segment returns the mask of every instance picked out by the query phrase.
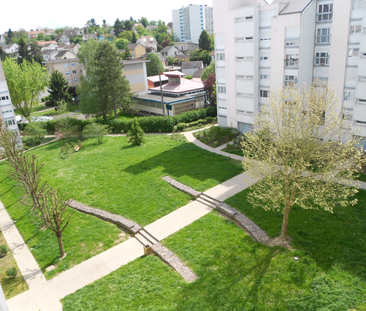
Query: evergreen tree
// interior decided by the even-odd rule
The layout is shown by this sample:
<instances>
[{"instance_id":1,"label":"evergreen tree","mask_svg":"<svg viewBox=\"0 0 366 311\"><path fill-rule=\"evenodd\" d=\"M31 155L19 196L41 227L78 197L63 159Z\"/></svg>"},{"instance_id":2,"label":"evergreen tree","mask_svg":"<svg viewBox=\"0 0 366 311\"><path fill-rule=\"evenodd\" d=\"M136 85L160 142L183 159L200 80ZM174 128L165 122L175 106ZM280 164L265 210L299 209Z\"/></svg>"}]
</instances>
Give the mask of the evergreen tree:
<instances>
[{"instance_id":1,"label":"evergreen tree","mask_svg":"<svg viewBox=\"0 0 366 311\"><path fill-rule=\"evenodd\" d=\"M128 140L131 144L135 145L140 146L145 143L145 134L140 125L137 118L134 118L134 120L130 131L128 131Z\"/></svg>"},{"instance_id":2,"label":"evergreen tree","mask_svg":"<svg viewBox=\"0 0 366 311\"><path fill-rule=\"evenodd\" d=\"M37 62L41 65L44 60L42 54L41 47L37 42L33 42L29 45L30 51L30 55L33 62Z\"/></svg>"},{"instance_id":3,"label":"evergreen tree","mask_svg":"<svg viewBox=\"0 0 366 311\"><path fill-rule=\"evenodd\" d=\"M6 44L10 44L13 37L14 38L15 36L11 29L9 28L7 35L8 35L6 39Z\"/></svg>"},{"instance_id":4,"label":"evergreen tree","mask_svg":"<svg viewBox=\"0 0 366 311\"><path fill-rule=\"evenodd\" d=\"M54 107L60 101L64 101L69 104L71 100L71 96L68 92L68 87L69 89L68 83L64 77L62 73L57 70L56 70L52 72L49 85L49 100L52 104Z\"/></svg>"},{"instance_id":5,"label":"evergreen tree","mask_svg":"<svg viewBox=\"0 0 366 311\"><path fill-rule=\"evenodd\" d=\"M19 53L18 60L18 64L22 64L24 60L27 60L28 62L32 62L32 58L31 53L28 49L28 46L23 38L20 38L19 44L18 55Z\"/></svg>"},{"instance_id":6,"label":"evergreen tree","mask_svg":"<svg viewBox=\"0 0 366 311\"><path fill-rule=\"evenodd\" d=\"M135 43L137 42L136 34L137 33L133 32L132 39L133 40L130 42Z\"/></svg>"},{"instance_id":7,"label":"evergreen tree","mask_svg":"<svg viewBox=\"0 0 366 311\"><path fill-rule=\"evenodd\" d=\"M209 51L210 49L211 41L209 36L206 30L203 30L200 35L199 40L199 47L201 50L205 50Z\"/></svg>"},{"instance_id":8,"label":"evergreen tree","mask_svg":"<svg viewBox=\"0 0 366 311\"><path fill-rule=\"evenodd\" d=\"M114 34L117 38L120 35L123 29L123 26L121 21L117 18L114 24Z\"/></svg>"},{"instance_id":9,"label":"evergreen tree","mask_svg":"<svg viewBox=\"0 0 366 311\"><path fill-rule=\"evenodd\" d=\"M0 47L0 61L4 61L6 59L7 55L3 50L1 46Z\"/></svg>"},{"instance_id":10,"label":"evergreen tree","mask_svg":"<svg viewBox=\"0 0 366 311\"><path fill-rule=\"evenodd\" d=\"M129 46L126 46L124 54L124 59L131 59L131 53L128 47Z\"/></svg>"},{"instance_id":11,"label":"evergreen tree","mask_svg":"<svg viewBox=\"0 0 366 311\"><path fill-rule=\"evenodd\" d=\"M150 60L150 62L146 63L147 75L147 76L151 76L158 75L160 70L160 72L161 74L164 70L163 64L157 55L153 53L149 53L146 58L146 60Z\"/></svg>"}]
</instances>

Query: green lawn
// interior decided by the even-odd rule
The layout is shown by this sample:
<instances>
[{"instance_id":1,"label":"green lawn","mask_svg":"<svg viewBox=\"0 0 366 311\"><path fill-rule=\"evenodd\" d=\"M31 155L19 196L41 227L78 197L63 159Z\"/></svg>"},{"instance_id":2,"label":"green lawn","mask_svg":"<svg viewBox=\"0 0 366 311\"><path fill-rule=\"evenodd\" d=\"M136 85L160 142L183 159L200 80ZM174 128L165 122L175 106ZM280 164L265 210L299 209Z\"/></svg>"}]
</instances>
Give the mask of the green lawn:
<instances>
[{"instance_id":1,"label":"green lawn","mask_svg":"<svg viewBox=\"0 0 366 311\"><path fill-rule=\"evenodd\" d=\"M366 310L366 289L365 278L340 265L333 265L326 267L309 253L303 246L294 251L277 247L271 248L255 242L241 229L234 224L212 212L166 239L163 243L172 250L198 275L199 279L192 283L186 283L180 275L154 256L144 257L134 261L103 278L66 297L63 301L65 311L98 310L216 310L304 310L308 311L329 310ZM294 256L299 257L299 261L293 261Z\"/></svg>"},{"instance_id":2,"label":"green lawn","mask_svg":"<svg viewBox=\"0 0 366 311\"><path fill-rule=\"evenodd\" d=\"M52 143L29 152L36 154L44 164L44 176L52 187L60 187L71 198L94 207L122 215L137 222L142 225L146 225L188 203L191 197L177 190L161 179L164 176L168 175L194 188L202 191L212 187L240 173L241 169L240 163L206 151L184 141L175 141L167 136L147 136L146 145L142 147L133 147L128 144L126 137L105 137L103 145L97 145L95 138L85 141L80 151L63 160L59 158L60 149L64 142ZM52 264L58 263L58 250L57 241L53 233L43 230L31 222L29 203L25 206L21 200L25 192L6 176L8 167L5 161L0 166L0 197L18 228L34 255L42 270ZM56 269L45 275L50 277L113 246L121 231L113 225L87 215L76 212L69 226L64 233L64 240L67 256Z\"/></svg>"}]
</instances>

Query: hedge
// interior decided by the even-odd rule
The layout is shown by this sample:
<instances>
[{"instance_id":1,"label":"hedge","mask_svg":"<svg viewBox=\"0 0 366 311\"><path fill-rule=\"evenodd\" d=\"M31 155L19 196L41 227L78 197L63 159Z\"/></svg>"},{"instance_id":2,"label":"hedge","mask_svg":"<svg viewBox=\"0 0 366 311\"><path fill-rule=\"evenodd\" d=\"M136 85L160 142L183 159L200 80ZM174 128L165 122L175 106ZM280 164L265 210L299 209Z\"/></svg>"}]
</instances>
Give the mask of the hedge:
<instances>
[{"instance_id":1,"label":"hedge","mask_svg":"<svg viewBox=\"0 0 366 311\"><path fill-rule=\"evenodd\" d=\"M171 117L154 116L146 117L140 117L139 122L142 130L146 133L172 132L175 126L181 123L189 123L196 122L203 119L207 117L214 118L217 112L216 107L209 107L183 113L177 116ZM113 119L105 121L100 118L95 118L93 119L82 120L74 119L70 119L71 126L79 126L81 131L90 123L94 122L102 124L109 125L112 133L118 134L123 132L126 133L130 130L134 119ZM55 133L57 121L55 120L51 120L43 123L45 128L49 134ZM23 131L28 123L19 124L19 129Z\"/></svg>"}]
</instances>

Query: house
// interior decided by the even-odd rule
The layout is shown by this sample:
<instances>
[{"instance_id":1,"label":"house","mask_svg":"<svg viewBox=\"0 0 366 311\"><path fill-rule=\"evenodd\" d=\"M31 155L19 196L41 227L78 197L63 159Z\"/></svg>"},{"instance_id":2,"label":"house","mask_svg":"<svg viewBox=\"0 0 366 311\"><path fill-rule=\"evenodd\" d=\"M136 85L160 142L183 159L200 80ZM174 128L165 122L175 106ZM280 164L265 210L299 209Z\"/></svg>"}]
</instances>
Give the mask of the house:
<instances>
[{"instance_id":1,"label":"house","mask_svg":"<svg viewBox=\"0 0 366 311\"><path fill-rule=\"evenodd\" d=\"M37 38L38 34L45 34L45 31L41 30L40 31L38 30L34 31L29 31L28 34L28 38L30 39Z\"/></svg>"},{"instance_id":2,"label":"house","mask_svg":"<svg viewBox=\"0 0 366 311\"><path fill-rule=\"evenodd\" d=\"M146 53L146 49L142 44L138 43L131 43L127 45L127 46L131 53L132 58L134 59L138 59L144 57Z\"/></svg>"},{"instance_id":3,"label":"house","mask_svg":"<svg viewBox=\"0 0 366 311\"><path fill-rule=\"evenodd\" d=\"M199 69L201 69L204 67L202 61L193 61L191 62L183 62L182 65L182 72L186 75L193 76L195 72Z\"/></svg>"},{"instance_id":4,"label":"house","mask_svg":"<svg viewBox=\"0 0 366 311\"><path fill-rule=\"evenodd\" d=\"M58 46L57 42L55 41L38 41L38 43L41 47L41 50L56 50L56 49Z\"/></svg>"},{"instance_id":5,"label":"house","mask_svg":"<svg viewBox=\"0 0 366 311\"><path fill-rule=\"evenodd\" d=\"M63 34L60 34L56 36L54 40L58 42L60 44L68 44L70 43L70 39L67 35Z\"/></svg>"},{"instance_id":6,"label":"house","mask_svg":"<svg viewBox=\"0 0 366 311\"><path fill-rule=\"evenodd\" d=\"M15 43L8 45L3 48L3 51L8 54L12 54L14 55L18 52L19 48L19 45Z\"/></svg>"},{"instance_id":7,"label":"house","mask_svg":"<svg viewBox=\"0 0 366 311\"><path fill-rule=\"evenodd\" d=\"M187 52L191 52L197 50L199 48L199 44L191 42L174 42L174 46L178 47L181 51Z\"/></svg>"},{"instance_id":8,"label":"house","mask_svg":"<svg viewBox=\"0 0 366 311\"><path fill-rule=\"evenodd\" d=\"M87 42L85 41L92 39L96 39L94 40L98 39L97 35L95 34L83 34L82 39L83 42Z\"/></svg>"},{"instance_id":9,"label":"house","mask_svg":"<svg viewBox=\"0 0 366 311\"><path fill-rule=\"evenodd\" d=\"M166 46L161 52L161 60L165 62L169 56L175 58L179 55L185 55L185 52L181 51L180 49L175 46Z\"/></svg>"},{"instance_id":10,"label":"house","mask_svg":"<svg viewBox=\"0 0 366 311\"><path fill-rule=\"evenodd\" d=\"M203 81L201 79L202 73L203 75L204 68L199 68L192 76L193 79L199 79L199 81Z\"/></svg>"},{"instance_id":11,"label":"house","mask_svg":"<svg viewBox=\"0 0 366 311\"><path fill-rule=\"evenodd\" d=\"M70 87L75 87L80 84L81 75L85 75L84 68L78 58L68 58L64 59L63 58L59 59L51 60L45 63L45 65L50 75L51 75L53 71L57 70L62 73L64 77L68 83ZM66 51L60 52L61 53L70 53L72 52Z\"/></svg>"},{"instance_id":12,"label":"house","mask_svg":"<svg viewBox=\"0 0 366 311\"><path fill-rule=\"evenodd\" d=\"M151 31L153 29L155 29L159 27L157 26L150 25L146 27L146 30Z\"/></svg>"},{"instance_id":13,"label":"house","mask_svg":"<svg viewBox=\"0 0 366 311\"><path fill-rule=\"evenodd\" d=\"M161 96L160 83L157 83L159 76L149 77L149 85L151 85L147 91L138 92L133 107L140 110L160 115L163 115L163 109L165 109L165 114L171 116L178 115L184 112L198 109L204 107L206 102L206 95L204 90L204 86L202 82L185 79L183 78L184 74L178 71L174 71L170 72L165 72L163 77L168 78L168 83L165 83L162 87L164 105L161 101Z\"/></svg>"},{"instance_id":14,"label":"house","mask_svg":"<svg viewBox=\"0 0 366 311\"><path fill-rule=\"evenodd\" d=\"M55 59L57 60L64 59L68 59L77 58L77 55L67 50L63 50L65 51L60 51L55 55Z\"/></svg>"},{"instance_id":15,"label":"house","mask_svg":"<svg viewBox=\"0 0 366 311\"><path fill-rule=\"evenodd\" d=\"M6 35L2 34L0 36L0 43L6 44L5 36Z\"/></svg>"},{"instance_id":16,"label":"house","mask_svg":"<svg viewBox=\"0 0 366 311\"><path fill-rule=\"evenodd\" d=\"M46 31L45 32L45 36L50 36L56 33L55 32L55 31L51 29L50 29Z\"/></svg>"},{"instance_id":17,"label":"house","mask_svg":"<svg viewBox=\"0 0 366 311\"><path fill-rule=\"evenodd\" d=\"M42 56L43 58L46 62L57 59L54 57L59 53L58 51L54 49L55 50L42 50Z\"/></svg>"},{"instance_id":18,"label":"house","mask_svg":"<svg viewBox=\"0 0 366 311\"><path fill-rule=\"evenodd\" d=\"M71 45L67 45L63 47L63 50L67 50L71 52L72 52L77 55L79 51L80 45L81 44L73 44Z\"/></svg>"},{"instance_id":19,"label":"house","mask_svg":"<svg viewBox=\"0 0 366 311\"><path fill-rule=\"evenodd\" d=\"M68 29L70 30L66 30L62 33L65 35L70 38L72 37L76 37L81 34L81 33L80 29Z\"/></svg>"},{"instance_id":20,"label":"house","mask_svg":"<svg viewBox=\"0 0 366 311\"><path fill-rule=\"evenodd\" d=\"M155 38L151 36L142 36L135 42L141 44L146 48L148 47L152 48L152 52L157 52L157 42Z\"/></svg>"},{"instance_id":21,"label":"house","mask_svg":"<svg viewBox=\"0 0 366 311\"><path fill-rule=\"evenodd\" d=\"M190 55L177 55L176 54L175 59L177 59L182 62L185 62L190 60Z\"/></svg>"}]
</instances>

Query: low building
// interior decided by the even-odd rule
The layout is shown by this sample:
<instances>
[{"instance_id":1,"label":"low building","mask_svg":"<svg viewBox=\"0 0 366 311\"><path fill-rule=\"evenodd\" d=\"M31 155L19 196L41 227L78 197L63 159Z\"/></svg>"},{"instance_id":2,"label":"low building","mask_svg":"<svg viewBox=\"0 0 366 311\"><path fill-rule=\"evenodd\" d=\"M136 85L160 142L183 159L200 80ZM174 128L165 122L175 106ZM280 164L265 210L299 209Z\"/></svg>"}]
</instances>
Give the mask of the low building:
<instances>
[{"instance_id":1,"label":"low building","mask_svg":"<svg viewBox=\"0 0 366 311\"><path fill-rule=\"evenodd\" d=\"M6 41L5 37L7 37L3 34L0 34L0 43L2 43L6 45Z\"/></svg>"},{"instance_id":2,"label":"low building","mask_svg":"<svg viewBox=\"0 0 366 311\"><path fill-rule=\"evenodd\" d=\"M3 51L8 54L15 55L17 52L18 54L19 46L19 45L15 43L8 45L3 48Z\"/></svg>"},{"instance_id":3,"label":"low building","mask_svg":"<svg viewBox=\"0 0 366 311\"><path fill-rule=\"evenodd\" d=\"M135 42L141 44L146 48L150 47L152 50L152 52L156 53L157 51L157 42L155 38L151 36L142 36Z\"/></svg>"},{"instance_id":4,"label":"low building","mask_svg":"<svg viewBox=\"0 0 366 311\"><path fill-rule=\"evenodd\" d=\"M144 27L145 28L142 23L136 23L132 26L131 30L137 32L137 27L140 26Z\"/></svg>"},{"instance_id":5,"label":"low building","mask_svg":"<svg viewBox=\"0 0 366 311\"><path fill-rule=\"evenodd\" d=\"M169 78L166 76L162 74L159 79L159 75L147 77L148 84L148 88L158 87L159 86L160 88L160 79L162 85L167 84L169 82Z\"/></svg>"},{"instance_id":6,"label":"low building","mask_svg":"<svg viewBox=\"0 0 366 311\"><path fill-rule=\"evenodd\" d=\"M56 50L58 46L57 42L55 41L38 41L38 43L41 47L42 52L44 50Z\"/></svg>"},{"instance_id":7,"label":"low building","mask_svg":"<svg viewBox=\"0 0 366 311\"><path fill-rule=\"evenodd\" d=\"M157 27L159 26L150 25L146 27L146 30L151 31L153 29L159 28Z\"/></svg>"},{"instance_id":8,"label":"low building","mask_svg":"<svg viewBox=\"0 0 366 311\"><path fill-rule=\"evenodd\" d=\"M55 50L42 50L42 55L43 59L47 62L53 60L57 59L55 57L59 52Z\"/></svg>"},{"instance_id":9,"label":"low building","mask_svg":"<svg viewBox=\"0 0 366 311\"><path fill-rule=\"evenodd\" d=\"M55 55L55 59L57 60L64 59L73 59L77 58L77 55L67 50L62 50L64 51L60 51Z\"/></svg>"},{"instance_id":10,"label":"low building","mask_svg":"<svg viewBox=\"0 0 366 311\"><path fill-rule=\"evenodd\" d=\"M178 47L181 50L185 52L189 52L197 50L199 48L199 44L191 42L174 42L174 46Z\"/></svg>"},{"instance_id":11,"label":"low building","mask_svg":"<svg viewBox=\"0 0 366 311\"><path fill-rule=\"evenodd\" d=\"M204 67L202 61L194 61L190 62L183 62L182 65L182 72L186 75L193 76L198 69L202 69Z\"/></svg>"},{"instance_id":12,"label":"low building","mask_svg":"<svg viewBox=\"0 0 366 311\"><path fill-rule=\"evenodd\" d=\"M79 51L80 45L81 44L74 44L70 45L67 45L63 47L63 50L66 50L71 52L77 55Z\"/></svg>"},{"instance_id":13,"label":"low building","mask_svg":"<svg viewBox=\"0 0 366 311\"><path fill-rule=\"evenodd\" d=\"M81 29L68 29L70 30L66 30L62 33L65 35L69 38L73 37L77 37L77 36L82 34L80 30Z\"/></svg>"},{"instance_id":14,"label":"low building","mask_svg":"<svg viewBox=\"0 0 366 311\"><path fill-rule=\"evenodd\" d=\"M164 76L168 78L168 83L162 85L163 100L164 104L161 101L161 95L160 82L157 87L154 81L157 81L158 77L149 77L155 85L151 87L148 90L137 93L137 97L135 100L134 108L144 111L160 115L163 115L163 106L166 114L170 116L178 115L185 112L205 107L206 101L206 96L203 83L196 81L185 79L183 78L184 74L178 71L174 71L172 72L165 72Z\"/></svg>"},{"instance_id":15,"label":"low building","mask_svg":"<svg viewBox=\"0 0 366 311\"><path fill-rule=\"evenodd\" d=\"M144 57L146 54L146 49L142 44L138 43L131 43L127 45L127 46L131 53L132 58L134 59L138 59Z\"/></svg>"},{"instance_id":16,"label":"low building","mask_svg":"<svg viewBox=\"0 0 366 311\"><path fill-rule=\"evenodd\" d=\"M82 39L83 42L85 42L92 39L93 40L97 40L98 38L96 34L83 34Z\"/></svg>"},{"instance_id":17,"label":"low building","mask_svg":"<svg viewBox=\"0 0 366 311\"><path fill-rule=\"evenodd\" d=\"M45 31L45 36L50 36L56 33L55 32L53 29L47 29L49 30Z\"/></svg>"},{"instance_id":18,"label":"low building","mask_svg":"<svg viewBox=\"0 0 366 311\"><path fill-rule=\"evenodd\" d=\"M19 131L17 123L15 119L14 107L13 107L10 95L5 76L1 61L0 62L0 120L2 120L9 130L13 131L18 135L19 135Z\"/></svg>"},{"instance_id":19,"label":"low building","mask_svg":"<svg viewBox=\"0 0 366 311\"><path fill-rule=\"evenodd\" d=\"M58 42L60 44L68 44L70 43L70 39L67 35L63 34L60 34L56 36L54 40Z\"/></svg>"},{"instance_id":20,"label":"low building","mask_svg":"<svg viewBox=\"0 0 366 311\"><path fill-rule=\"evenodd\" d=\"M163 62L167 61L167 58L170 57L175 58L179 55L185 55L185 52L181 51L178 47L174 46L166 46L161 52L161 59Z\"/></svg>"},{"instance_id":21,"label":"low building","mask_svg":"<svg viewBox=\"0 0 366 311\"><path fill-rule=\"evenodd\" d=\"M36 30L38 31L29 31L28 33L28 37L29 39L38 38L36 37L40 34L45 34L45 31L41 30L40 31Z\"/></svg>"},{"instance_id":22,"label":"low building","mask_svg":"<svg viewBox=\"0 0 366 311\"><path fill-rule=\"evenodd\" d=\"M58 59L49 61L45 63L47 69L50 75L51 75L53 71L57 70L62 73L64 77L68 83L70 87L75 87L79 85L81 76L85 74L83 66L78 58L69 58L67 59ZM62 51L58 53L66 52L70 53L72 52L66 51Z\"/></svg>"}]
</instances>

